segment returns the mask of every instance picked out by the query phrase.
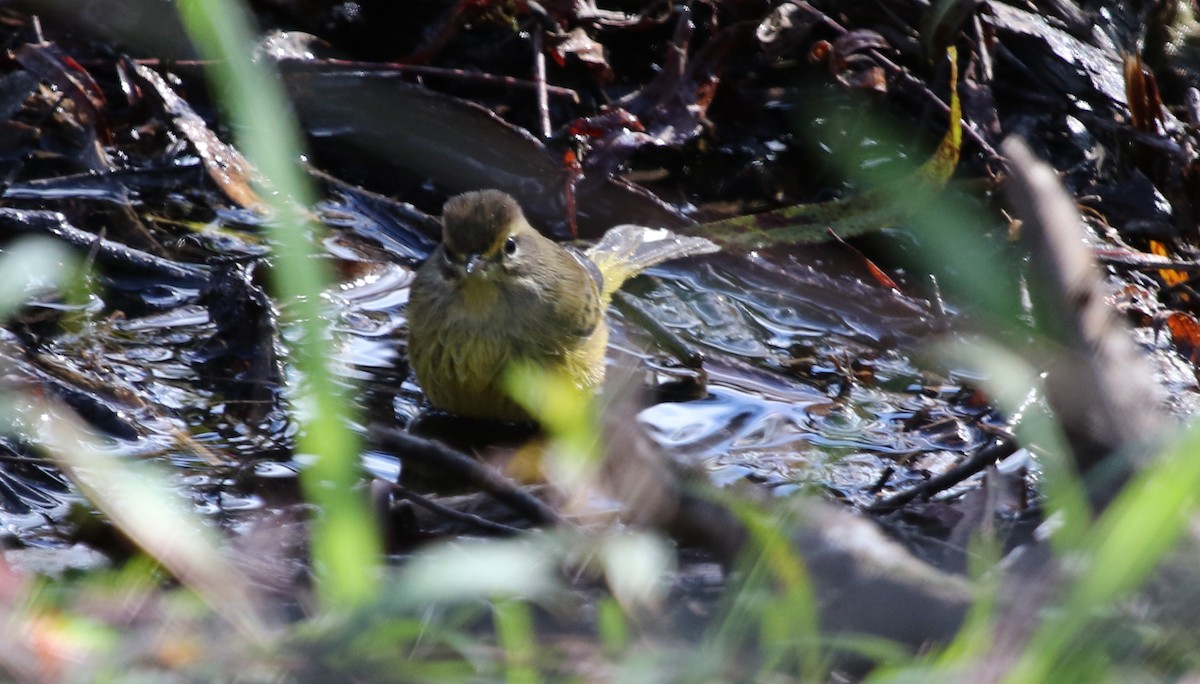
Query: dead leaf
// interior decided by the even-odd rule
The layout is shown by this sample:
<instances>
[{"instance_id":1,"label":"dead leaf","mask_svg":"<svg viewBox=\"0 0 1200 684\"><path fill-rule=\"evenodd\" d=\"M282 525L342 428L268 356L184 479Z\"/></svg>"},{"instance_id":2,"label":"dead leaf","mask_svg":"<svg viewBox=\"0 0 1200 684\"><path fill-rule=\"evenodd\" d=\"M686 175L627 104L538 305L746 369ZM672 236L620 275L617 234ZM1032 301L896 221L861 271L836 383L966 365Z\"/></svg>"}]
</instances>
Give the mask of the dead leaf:
<instances>
[{"instance_id":1,"label":"dead leaf","mask_svg":"<svg viewBox=\"0 0 1200 684\"><path fill-rule=\"evenodd\" d=\"M1200 324L1192 314L1181 312L1173 312L1165 320L1165 325L1170 333L1173 344L1182 356L1195 366L1200 345Z\"/></svg>"},{"instance_id":2,"label":"dead leaf","mask_svg":"<svg viewBox=\"0 0 1200 684\"><path fill-rule=\"evenodd\" d=\"M75 104L77 113L82 122L94 128L104 142L111 143L112 137L102 112L106 106L106 101L101 90L88 72L72 58L52 43L23 44L12 51L13 58L28 71L56 88Z\"/></svg>"},{"instance_id":3,"label":"dead leaf","mask_svg":"<svg viewBox=\"0 0 1200 684\"><path fill-rule=\"evenodd\" d=\"M1187 282L1191 278L1188 272L1168 268L1158 269L1158 275L1168 289L1173 288ZM1169 258L1171 256L1170 252L1165 244L1154 240L1150 240L1148 247L1151 253L1161 257ZM1186 292L1179 292L1178 294L1181 299L1185 301L1190 299Z\"/></svg>"},{"instance_id":4,"label":"dead leaf","mask_svg":"<svg viewBox=\"0 0 1200 684\"><path fill-rule=\"evenodd\" d=\"M147 66L138 64L133 66L134 71L158 96L165 112L169 115L176 129L188 139L201 159L208 174L228 198L239 206L260 213L266 212L266 205L253 188L252 183L263 184L263 178L248 160L234 147L224 142L209 129L205 121L180 97L172 89L161 76Z\"/></svg>"},{"instance_id":5,"label":"dead leaf","mask_svg":"<svg viewBox=\"0 0 1200 684\"><path fill-rule=\"evenodd\" d=\"M616 76L608 62L603 45L593 39L581 28L575 28L552 44L550 52L560 65L565 64L568 56L573 56L586 66L600 84L607 84L612 82Z\"/></svg>"}]
</instances>

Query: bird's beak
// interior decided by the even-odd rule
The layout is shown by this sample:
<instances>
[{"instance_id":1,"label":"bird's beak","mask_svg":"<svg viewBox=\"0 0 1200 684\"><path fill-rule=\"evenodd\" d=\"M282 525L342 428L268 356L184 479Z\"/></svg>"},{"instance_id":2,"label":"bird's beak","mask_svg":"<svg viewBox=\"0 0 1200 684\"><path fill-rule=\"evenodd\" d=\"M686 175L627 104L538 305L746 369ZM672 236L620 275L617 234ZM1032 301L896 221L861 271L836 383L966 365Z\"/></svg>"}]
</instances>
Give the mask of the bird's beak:
<instances>
[{"instance_id":1,"label":"bird's beak","mask_svg":"<svg viewBox=\"0 0 1200 684\"><path fill-rule=\"evenodd\" d=\"M477 254L471 254L468 259L465 266L465 273L468 275L483 267L486 261L483 255Z\"/></svg>"}]
</instances>

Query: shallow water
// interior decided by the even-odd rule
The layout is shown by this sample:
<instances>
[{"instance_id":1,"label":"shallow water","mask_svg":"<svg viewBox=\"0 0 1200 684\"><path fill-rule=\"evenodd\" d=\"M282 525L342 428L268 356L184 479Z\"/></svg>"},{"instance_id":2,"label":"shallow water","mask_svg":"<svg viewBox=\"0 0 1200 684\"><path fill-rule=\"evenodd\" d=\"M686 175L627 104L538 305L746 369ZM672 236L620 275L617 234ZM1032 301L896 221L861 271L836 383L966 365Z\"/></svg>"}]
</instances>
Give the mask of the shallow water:
<instances>
[{"instance_id":1,"label":"shallow water","mask_svg":"<svg viewBox=\"0 0 1200 684\"><path fill-rule=\"evenodd\" d=\"M635 304L688 348L703 355L707 386L699 396L650 405L638 417L653 440L678 461L704 468L715 483L756 482L781 495L817 488L860 505L927 478L985 440L977 424L993 417L965 401L956 383L920 370L909 356L948 325L924 302L859 279L857 257L835 247L780 255L713 255L659 267L626 286ZM107 405L132 408L115 422L135 434L107 434L113 449L164 463L194 508L227 530L241 530L255 514L300 503L295 478L305 459L290 457L296 428L267 366L259 369L238 345L253 344L253 321L236 322L232 332L211 316L197 289L162 286L140 291L142 310L120 315L108 305L96 306L77 330L48 337L42 350L57 375L87 378ZM409 425L426 408L404 362L405 307L414 264L430 245L361 212L353 201L327 200L320 210L332 230L322 244L337 267L338 284L327 293L338 375L354 392L362 435L370 422ZM75 495L53 467L36 462L0 469L0 529L31 544L61 543L61 520ZM612 360L634 356L657 377L670 377L679 367L647 331L614 308L610 312ZM362 457L365 471L392 481L404 471L398 456L368 447ZM282 376L296 380L286 365L287 330L281 348ZM244 227L249 218L240 213L230 228ZM192 439L181 447L180 433Z\"/></svg>"}]
</instances>

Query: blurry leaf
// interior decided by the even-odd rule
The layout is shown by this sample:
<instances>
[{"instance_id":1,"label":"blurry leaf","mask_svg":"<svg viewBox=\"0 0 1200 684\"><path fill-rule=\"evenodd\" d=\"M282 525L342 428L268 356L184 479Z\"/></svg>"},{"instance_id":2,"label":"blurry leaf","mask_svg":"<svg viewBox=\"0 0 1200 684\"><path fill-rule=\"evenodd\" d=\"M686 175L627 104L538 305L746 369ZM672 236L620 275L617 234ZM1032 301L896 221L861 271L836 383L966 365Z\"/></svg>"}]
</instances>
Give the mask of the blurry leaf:
<instances>
[{"instance_id":1,"label":"blurry leaf","mask_svg":"<svg viewBox=\"0 0 1200 684\"><path fill-rule=\"evenodd\" d=\"M982 379L981 384L998 408L1008 416L1014 433L1022 444L1036 453L1044 471L1042 486L1047 499L1047 507L1056 520L1051 540L1059 550L1073 549L1082 539L1091 516L1083 485L1070 460L1070 449L1061 427L1045 406L1043 379L1028 362L1003 347L986 340L972 339L940 346L938 356L947 363L974 370Z\"/></svg>"},{"instance_id":2,"label":"blurry leaf","mask_svg":"<svg viewBox=\"0 0 1200 684\"><path fill-rule=\"evenodd\" d=\"M0 273L4 274L0 281L0 320L5 320L33 294L59 288L66 283L77 261L77 257L60 242L45 237L30 237L17 242L0 253Z\"/></svg>"},{"instance_id":3,"label":"blurry leaf","mask_svg":"<svg viewBox=\"0 0 1200 684\"><path fill-rule=\"evenodd\" d=\"M426 606L449 602L467 602L503 596L530 598L544 595L558 588L557 563L546 561L546 546L524 540L471 544L450 544L434 548L417 556L407 563L392 583L397 589L401 600L411 605Z\"/></svg>"},{"instance_id":4,"label":"blurry leaf","mask_svg":"<svg viewBox=\"0 0 1200 684\"><path fill-rule=\"evenodd\" d=\"M266 643L270 632L260 615L249 583L226 559L212 530L184 508L163 474L157 472L148 464L122 463L113 450L103 448L70 411L27 400L9 399L5 414L0 417L10 430L35 443L42 445L95 505L100 509L132 540L202 598L246 637L257 643Z\"/></svg>"},{"instance_id":5,"label":"blurry leaf","mask_svg":"<svg viewBox=\"0 0 1200 684\"><path fill-rule=\"evenodd\" d=\"M1096 611L1115 604L1141 585L1188 529L1200 502L1200 458L1200 430L1194 425L1163 452L1154 464L1136 475L1124 488L1089 532L1086 545L1072 560L1081 573L1062 606L1051 614L1034 635L1019 661L1003 681L1014 684L1039 681L1064 681L1065 676L1109 655L1110 642L1099 633L1084 631L1097 616Z\"/></svg>"},{"instance_id":6,"label":"blurry leaf","mask_svg":"<svg viewBox=\"0 0 1200 684\"><path fill-rule=\"evenodd\" d=\"M746 643L756 643L765 656L759 666L760 674L784 669L802 675L802 681L824 681L820 634L816 600L805 563L787 536L796 525L794 519L779 508L775 518L747 503L727 497L726 502L750 534L750 542L739 561L744 573L742 580L727 591L725 614L719 623L714 623L708 636L711 645L733 648Z\"/></svg>"},{"instance_id":7,"label":"blurry leaf","mask_svg":"<svg viewBox=\"0 0 1200 684\"><path fill-rule=\"evenodd\" d=\"M946 50L950 65L950 113L947 130L933 156L914 172L913 177L867 191L858 197L816 204L798 205L753 215L736 217L705 224L689 230L690 234L701 235L730 248L756 249L773 245L821 242L829 240L831 231L844 238L850 238L894 225L909 216L926 208L954 174L961 153L962 135L961 106L957 91L957 52L953 46Z\"/></svg>"},{"instance_id":8,"label":"blurry leaf","mask_svg":"<svg viewBox=\"0 0 1200 684\"><path fill-rule=\"evenodd\" d=\"M120 640L117 632L80 614L70 614L49 609L38 611L26 617L22 625L28 645L36 656L41 681L59 680L68 673L76 672L80 663L94 662L99 655L111 653L120 646Z\"/></svg>"},{"instance_id":9,"label":"blurry leaf","mask_svg":"<svg viewBox=\"0 0 1200 684\"><path fill-rule=\"evenodd\" d=\"M606 651L610 656L618 653L624 649L629 641L629 631L624 612L618 603L614 599L606 598L599 601L596 608L597 618L597 629L600 640Z\"/></svg>"},{"instance_id":10,"label":"blurry leaf","mask_svg":"<svg viewBox=\"0 0 1200 684\"><path fill-rule=\"evenodd\" d=\"M570 378L530 364L513 364L507 370L504 381L507 390L515 401L528 411L552 438L552 446L542 452L542 472L557 489L567 495L573 506L585 506L600 469L598 442L599 436L595 427L595 398L591 392L580 387Z\"/></svg>"},{"instance_id":11,"label":"blurry leaf","mask_svg":"<svg viewBox=\"0 0 1200 684\"><path fill-rule=\"evenodd\" d=\"M618 602L628 614L640 607L656 608L660 605L667 587L666 578L674 568L674 555L663 539L657 536L643 533L609 535L603 541L601 556L609 587Z\"/></svg>"},{"instance_id":12,"label":"blurry leaf","mask_svg":"<svg viewBox=\"0 0 1200 684\"><path fill-rule=\"evenodd\" d=\"M507 684L535 684L541 680L535 664L538 649L530 607L524 603L510 599L498 599L493 602L493 616L498 641L504 652L506 663L506 675L505 680Z\"/></svg>"},{"instance_id":13,"label":"blurry leaf","mask_svg":"<svg viewBox=\"0 0 1200 684\"><path fill-rule=\"evenodd\" d=\"M594 441L592 434L593 394L581 388L569 377L529 364L515 364L506 372L505 385L511 396L527 410L554 438L563 442L574 455L582 457L593 449Z\"/></svg>"},{"instance_id":14,"label":"blurry leaf","mask_svg":"<svg viewBox=\"0 0 1200 684\"><path fill-rule=\"evenodd\" d=\"M189 36L203 54L213 60L212 76L236 127L245 132L238 141L275 190L267 197L277 219L269 224L274 245L273 285L286 319L299 329L299 339L292 347L292 361L304 380L303 392L289 386L302 422L296 451L317 456L300 475L306 496L321 509L312 526L313 565L322 581L317 585L327 606L361 605L376 594L381 541L363 495L355 489L360 479L359 440L349 426L351 409L346 387L334 381L328 361L333 357L323 294L332 278L327 262L317 259L313 236L320 231L309 222L312 192L300 166L300 136L278 79L251 58L252 38L245 6L232 0L182 0L176 5ZM210 142L228 150L239 171L230 188L250 204L260 201L247 184L257 173L241 155L213 137ZM184 105L181 115L201 128L204 123ZM160 94L169 99L175 95L168 89ZM162 83L151 71L146 77Z\"/></svg>"}]
</instances>

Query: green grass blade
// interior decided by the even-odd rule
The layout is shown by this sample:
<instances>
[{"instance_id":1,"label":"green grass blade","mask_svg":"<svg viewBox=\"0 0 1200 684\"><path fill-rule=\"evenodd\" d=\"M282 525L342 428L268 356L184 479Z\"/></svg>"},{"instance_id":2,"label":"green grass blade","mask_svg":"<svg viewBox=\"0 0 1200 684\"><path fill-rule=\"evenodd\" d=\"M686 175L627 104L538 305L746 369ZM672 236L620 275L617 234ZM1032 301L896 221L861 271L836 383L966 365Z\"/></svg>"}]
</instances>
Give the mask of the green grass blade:
<instances>
[{"instance_id":1,"label":"green grass blade","mask_svg":"<svg viewBox=\"0 0 1200 684\"><path fill-rule=\"evenodd\" d=\"M301 341L296 344L292 358L308 384L303 396L293 397L304 409L304 423L299 440L299 451L317 456L315 461L301 476L306 495L322 510L314 524L312 544L314 564L322 578L320 593L328 605L361 603L375 594L380 542L364 499L353 489L359 477L358 440L348 426L349 403L332 378L328 363L332 354L321 297L332 276L324 262L315 258L317 228L308 221L306 207L311 206L312 193L299 166L300 134L285 102L282 86L263 64L250 60L253 41L245 8L234 0L181 0L177 5L188 34L205 57L216 61L209 72L222 103L238 130L238 146L270 182L272 191L264 193L276 215L271 223L274 245L273 283L286 318L301 328Z\"/></svg>"}]
</instances>

